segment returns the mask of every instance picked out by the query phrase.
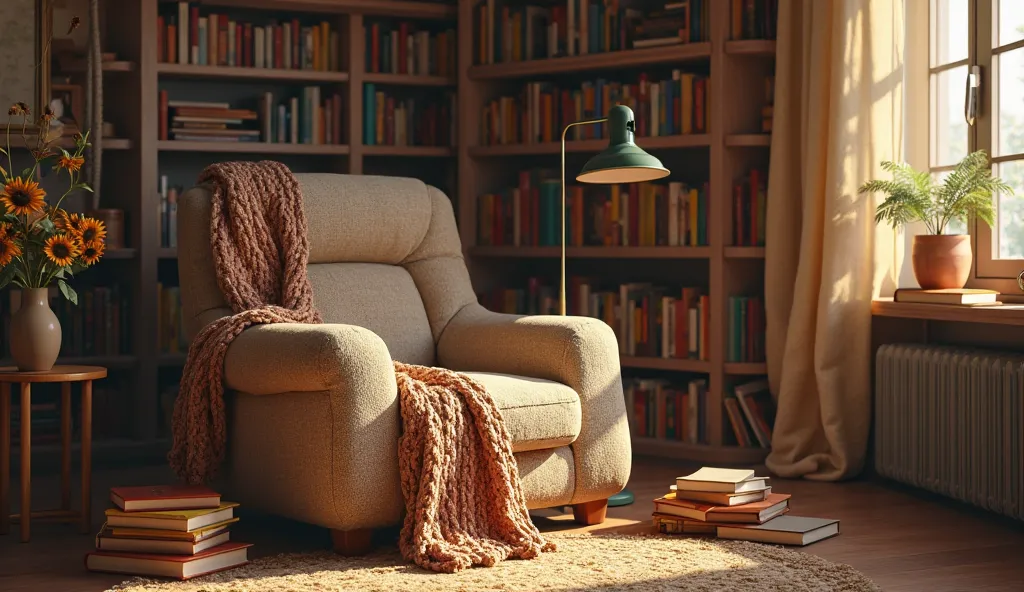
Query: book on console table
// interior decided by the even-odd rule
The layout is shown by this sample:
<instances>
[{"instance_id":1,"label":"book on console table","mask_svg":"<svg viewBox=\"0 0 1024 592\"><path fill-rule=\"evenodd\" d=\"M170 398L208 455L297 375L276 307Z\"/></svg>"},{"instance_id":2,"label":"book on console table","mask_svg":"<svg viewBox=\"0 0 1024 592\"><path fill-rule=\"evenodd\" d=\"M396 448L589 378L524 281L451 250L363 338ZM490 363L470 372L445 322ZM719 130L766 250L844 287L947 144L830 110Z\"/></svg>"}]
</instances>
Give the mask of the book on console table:
<instances>
[{"instance_id":1,"label":"book on console table","mask_svg":"<svg viewBox=\"0 0 1024 592\"><path fill-rule=\"evenodd\" d=\"M932 290L912 289L899 289L894 293L893 302L976 306L998 306L1003 304L996 299L1000 292L991 290L979 289L965 289L936 289Z\"/></svg>"},{"instance_id":2,"label":"book on console table","mask_svg":"<svg viewBox=\"0 0 1024 592\"><path fill-rule=\"evenodd\" d=\"M192 555L168 555L105 551L98 551L87 554L85 560L87 569L94 571L174 578L184 580L232 568L248 563L247 550L253 545L234 542L228 542Z\"/></svg>"},{"instance_id":3,"label":"book on console table","mask_svg":"<svg viewBox=\"0 0 1024 592\"><path fill-rule=\"evenodd\" d=\"M177 485L162 486L116 487L111 489L110 496L111 501L124 512L155 511L207 508L219 508L221 501L220 494L204 486Z\"/></svg>"}]
</instances>

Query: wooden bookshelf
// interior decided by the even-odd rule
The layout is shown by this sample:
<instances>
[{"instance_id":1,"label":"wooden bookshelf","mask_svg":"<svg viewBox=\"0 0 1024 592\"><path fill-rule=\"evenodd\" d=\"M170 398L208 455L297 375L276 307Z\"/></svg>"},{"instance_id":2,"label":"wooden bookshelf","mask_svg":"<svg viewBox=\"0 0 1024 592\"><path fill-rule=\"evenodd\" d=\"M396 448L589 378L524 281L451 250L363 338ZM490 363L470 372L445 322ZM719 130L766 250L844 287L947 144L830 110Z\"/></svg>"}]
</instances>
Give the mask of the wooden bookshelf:
<instances>
[{"instance_id":1,"label":"wooden bookshelf","mask_svg":"<svg viewBox=\"0 0 1024 592\"><path fill-rule=\"evenodd\" d=\"M478 158L531 155L560 154L561 148L561 141L528 144L508 144L473 146L468 150L470 155ZM709 146L710 136L706 134L689 134L687 135L657 136L637 138L637 143L646 149L697 148ZM604 139L591 139L587 140L566 140L566 153L597 153L607 147L608 141Z\"/></svg>"},{"instance_id":2,"label":"wooden bookshelf","mask_svg":"<svg viewBox=\"0 0 1024 592\"><path fill-rule=\"evenodd\" d=\"M680 45L563 57L538 60L504 63L489 65L468 65L468 79L474 81L501 79L518 79L555 74L643 67L660 64L707 60L710 56L712 48L710 43L692 43ZM462 16L460 20L460 26L464 25L466 17Z\"/></svg>"},{"instance_id":3,"label":"wooden bookshelf","mask_svg":"<svg viewBox=\"0 0 1024 592\"><path fill-rule=\"evenodd\" d=\"M574 81L601 78L611 81L634 80L640 72L664 73L668 68L710 75L707 103L709 107L708 133L679 136L636 137L636 144L659 158L674 173L667 180L708 181L708 247L567 247L568 276L579 275L609 287L637 280L667 286L700 286L710 299L708 360L623 356L619 359L626 375L669 377L678 372L680 383L693 378L707 378L706 444L633 436L633 454L720 464L756 464L763 461L769 450L736 446L723 402L733 387L766 374L765 363L728 363L728 298L756 294L763 289L765 247L733 246L733 182L752 168L767 171L771 135L759 133L765 80L774 70L775 40L730 40L730 2L710 2L710 41L673 46L484 65L475 64L476 53L460 53L459 106L461 112L478 115L492 98L513 95L527 83L565 77ZM482 145L478 136L479 124L462 126L459 139L459 216L461 237L477 291L484 293L495 287L523 288L525 277L542 276L545 282L556 282L559 247L477 246L478 196L503 189L519 170L535 168L559 169L560 142ZM608 146L605 138L566 142L570 179L586 156L596 154ZM459 47L473 47L477 26L474 0L459 0Z\"/></svg>"},{"instance_id":4,"label":"wooden bookshelf","mask_svg":"<svg viewBox=\"0 0 1024 592\"><path fill-rule=\"evenodd\" d=\"M343 83L349 80L348 72L319 71L311 70L244 67L214 66L170 63L158 63L156 71L161 77L172 78L194 78L211 77L219 79L242 79L310 83Z\"/></svg>"},{"instance_id":5,"label":"wooden bookshelf","mask_svg":"<svg viewBox=\"0 0 1024 592\"><path fill-rule=\"evenodd\" d=\"M448 158L454 156L454 148L442 146L405 146L383 145L363 145L361 149L363 156L392 156L415 157L429 157Z\"/></svg>"},{"instance_id":6,"label":"wooden bookshelf","mask_svg":"<svg viewBox=\"0 0 1024 592\"><path fill-rule=\"evenodd\" d=\"M247 154L263 154L322 155L342 155L349 154L350 150L348 145L323 144L303 144L252 142L215 142L166 140L157 142L157 149L161 151L197 152Z\"/></svg>"},{"instance_id":7,"label":"wooden bookshelf","mask_svg":"<svg viewBox=\"0 0 1024 592\"><path fill-rule=\"evenodd\" d=\"M160 259L177 259L177 248L159 248L156 256Z\"/></svg>"},{"instance_id":8,"label":"wooden bookshelf","mask_svg":"<svg viewBox=\"0 0 1024 592\"><path fill-rule=\"evenodd\" d=\"M213 7L226 7L235 8L329 14L355 14L373 16L383 16L408 19L425 19L436 20L455 19L455 6L440 2L426 2L411 0L202 0L202 5Z\"/></svg>"},{"instance_id":9,"label":"wooden bookshelf","mask_svg":"<svg viewBox=\"0 0 1024 592\"><path fill-rule=\"evenodd\" d=\"M383 85L406 86L441 87L454 87L457 83L457 79L453 77L425 75L417 75L367 72L363 74L363 82Z\"/></svg>"},{"instance_id":10,"label":"wooden bookshelf","mask_svg":"<svg viewBox=\"0 0 1024 592\"><path fill-rule=\"evenodd\" d=\"M695 247L566 247L567 258L630 259L708 259L712 253L710 247L699 246ZM543 246L539 247L491 246L476 246L469 249L470 256L485 258L558 258L560 254L560 247Z\"/></svg>"}]
</instances>

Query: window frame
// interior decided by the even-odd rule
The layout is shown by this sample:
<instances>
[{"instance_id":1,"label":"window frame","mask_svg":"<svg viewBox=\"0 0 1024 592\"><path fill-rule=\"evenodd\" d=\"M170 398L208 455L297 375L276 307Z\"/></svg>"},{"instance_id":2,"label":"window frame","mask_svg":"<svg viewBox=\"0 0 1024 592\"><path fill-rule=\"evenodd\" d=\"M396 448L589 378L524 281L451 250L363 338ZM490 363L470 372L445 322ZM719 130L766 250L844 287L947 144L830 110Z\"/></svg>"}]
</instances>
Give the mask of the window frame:
<instances>
[{"instance_id":1,"label":"window frame","mask_svg":"<svg viewBox=\"0 0 1024 592\"><path fill-rule=\"evenodd\" d=\"M933 82L933 75L963 66L980 68L979 108L975 124L967 128L968 153L984 148L995 164L1009 161L1024 162L1024 154L999 155L993 157L996 140L993 134L998 118L998 77L993 68L994 56L1024 48L1024 38L993 49L993 37L998 9L998 0L968 0L967 58L940 65L933 65L934 57L938 55L938 17L935 1L927 0L929 13L927 86L929 98L928 133L928 170L934 174L954 169L954 165L934 166L936 146L936 86ZM994 230L980 220L968 221L968 231L971 236L974 258L974 264L969 285L1007 290L1011 279L1015 292L1017 275L1024 269L1024 258L1002 259L997 257Z\"/></svg>"}]
</instances>

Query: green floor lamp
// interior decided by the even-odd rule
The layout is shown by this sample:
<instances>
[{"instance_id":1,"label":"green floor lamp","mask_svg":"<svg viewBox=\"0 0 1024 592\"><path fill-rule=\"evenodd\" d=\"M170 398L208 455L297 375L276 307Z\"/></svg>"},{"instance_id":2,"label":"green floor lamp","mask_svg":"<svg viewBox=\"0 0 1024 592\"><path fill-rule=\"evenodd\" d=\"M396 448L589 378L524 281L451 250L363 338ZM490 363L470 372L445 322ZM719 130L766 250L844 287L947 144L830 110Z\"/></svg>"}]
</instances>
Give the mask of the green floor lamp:
<instances>
[{"instance_id":1,"label":"green floor lamp","mask_svg":"<svg viewBox=\"0 0 1024 592\"><path fill-rule=\"evenodd\" d=\"M562 316L566 316L566 257L565 140L568 131L571 127L608 122L609 147L589 160L576 177L577 182L596 184L620 184L646 182L666 177L670 172L658 159L645 152L633 142L636 129L633 111L628 107L619 105L611 108L608 117L571 123L564 128L561 138L561 259L559 294L559 311ZM628 489L609 497L608 506L630 505L635 499Z\"/></svg>"}]
</instances>

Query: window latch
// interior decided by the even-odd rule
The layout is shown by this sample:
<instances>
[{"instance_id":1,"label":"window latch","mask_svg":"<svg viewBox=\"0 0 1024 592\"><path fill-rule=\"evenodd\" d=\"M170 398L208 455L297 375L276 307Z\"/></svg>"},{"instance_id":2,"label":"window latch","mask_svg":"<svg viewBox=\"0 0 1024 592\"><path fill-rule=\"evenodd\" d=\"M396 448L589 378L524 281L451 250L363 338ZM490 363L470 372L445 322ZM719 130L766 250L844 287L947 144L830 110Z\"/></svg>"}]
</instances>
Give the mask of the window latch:
<instances>
[{"instance_id":1,"label":"window latch","mask_svg":"<svg viewBox=\"0 0 1024 592\"><path fill-rule=\"evenodd\" d=\"M969 67L966 82L965 111L964 111L966 123L970 126L975 124L978 114L979 95L980 85L980 67L976 65Z\"/></svg>"}]
</instances>

